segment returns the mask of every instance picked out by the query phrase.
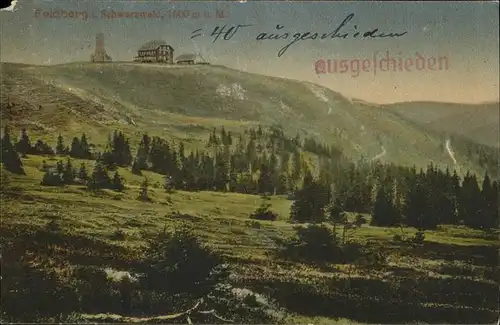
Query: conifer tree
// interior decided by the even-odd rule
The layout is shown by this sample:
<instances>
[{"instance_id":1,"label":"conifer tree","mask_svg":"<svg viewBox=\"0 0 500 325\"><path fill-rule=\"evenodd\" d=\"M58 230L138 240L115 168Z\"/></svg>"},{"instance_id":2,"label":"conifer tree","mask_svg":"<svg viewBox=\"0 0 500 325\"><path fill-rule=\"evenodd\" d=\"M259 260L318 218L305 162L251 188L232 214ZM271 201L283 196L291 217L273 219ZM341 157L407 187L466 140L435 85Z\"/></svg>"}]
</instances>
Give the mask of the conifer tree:
<instances>
[{"instance_id":1,"label":"conifer tree","mask_svg":"<svg viewBox=\"0 0 500 325\"><path fill-rule=\"evenodd\" d=\"M123 183L123 179L122 178L119 174L118 171L116 171L111 182L111 186L113 190L118 191L123 191L125 187Z\"/></svg>"},{"instance_id":2,"label":"conifer tree","mask_svg":"<svg viewBox=\"0 0 500 325\"><path fill-rule=\"evenodd\" d=\"M138 200L145 201L151 201L150 197L149 196L149 183L147 178L145 178L141 185L140 190L139 197L138 195Z\"/></svg>"},{"instance_id":3,"label":"conifer tree","mask_svg":"<svg viewBox=\"0 0 500 325\"><path fill-rule=\"evenodd\" d=\"M261 194L269 193L273 193L274 191L272 175L269 166L263 163L260 168L260 173L258 181L258 192Z\"/></svg>"},{"instance_id":4,"label":"conifer tree","mask_svg":"<svg viewBox=\"0 0 500 325\"><path fill-rule=\"evenodd\" d=\"M453 207L453 216L452 223L454 224L458 224L458 222L462 213L461 212L462 207L461 207L460 203L461 193L461 182L460 178L457 174L456 170L454 170L454 171L449 184L450 189L449 191Z\"/></svg>"},{"instance_id":5,"label":"conifer tree","mask_svg":"<svg viewBox=\"0 0 500 325\"><path fill-rule=\"evenodd\" d=\"M136 165L135 170L145 170L149 169L148 163L148 159L150 152L150 147L151 141L150 137L146 134L144 134L139 145L134 163Z\"/></svg>"},{"instance_id":6,"label":"conifer tree","mask_svg":"<svg viewBox=\"0 0 500 325\"><path fill-rule=\"evenodd\" d=\"M406 219L406 224L421 230L434 228L438 225L439 221L434 212L429 210L433 209L430 197L431 195L428 183L427 183L425 174L421 172L414 184L410 187L406 196L405 206L404 208Z\"/></svg>"},{"instance_id":7,"label":"conifer tree","mask_svg":"<svg viewBox=\"0 0 500 325\"><path fill-rule=\"evenodd\" d=\"M68 158L62 174L62 179L64 184L73 184L74 182L74 178L75 176L71 161L69 158Z\"/></svg>"},{"instance_id":8,"label":"conifer tree","mask_svg":"<svg viewBox=\"0 0 500 325\"><path fill-rule=\"evenodd\" d=\"M374 205L371 224L377 226L391 227L399 225L399 221L398 215L393 203L393 199L390 191L386 190L385 186L380 186L378 190L376 200Z\"/></svg>"},{"instance_id":9,"label":"conifer tree","mask_svg":"<svg viewBox=\"0 0 500 325\"><path fill-rule=\"evenodd\" d=\"M86 169L86 165L83 163L81 163L80 168L78 174L78 178L80 181L81 182L85 183L88 179L88 174Z\"/></svg>"},{"instance_id":10,"label":"conifer tree","mask_svg":"<svg viewBox=\"0 0 500 325\"><path fill-rule=\"evenodd\" d=\"M255 141L251 138L247 145L246 152L246 162L247 160L248 164L250 167L249 169L250 173L254 173L256 169L257 165L257 154L256 150Z\"/></svg>"},{"instance_id":11,"label":"conifer tree","mask_svg":"<svg viewBox=\"0 0 500 325\"><path fill-rule=\"evenodd\" d=\"M1 153L0 158L5 168L9 171L16 174L24 175L25 173L22 162L11 140L10 135L10 131L8 127L4 128L3 136L1 139Z\"/></svg>"},{"instance_id":12,"label":"conifer tree","mask_svg":"<svg viewBox=\"0 0 500 325\"><path fill-rule=\"evenodd\" d=\"M329 194L321 185L314 180L310 172L307 171L304 179L302 188L297 191L294 203L292 205L290 217L291 221L302 223L306 222L315 223L321 222L325 220L324 208L328 202Z\"/></svg>"},{"instance_id":13,"label":"conifer tree","mask_svg":"<svg viewBox=\"0 0 500 325\"><path fill-rule=\"evenodd\" d=\"M269 202L269 197L265 196L261 197L262 201L260 207L255 210L250 216L251 219L264 220L273 221L277 219L278 215L270 210L271 206Z\"/></svg>"},{"instance_id":14,"label":"conifer tree","mask_svg":"<svg viewBox=\"0 0 500 325\"><path fill-rule=\"evenodd\" d=\"M33 152L32 144L25 128L23 128L21 132L20 138L16 145L16 148L17 152L23 155L30 154Z\"/></svg>"},{"instance_id":15,"label":"conifer tree","mask_svg":"<svg viewBox=\"0 0 500 325\"><path fill-rule=\"evenodd\" d=\"M493 185L487 172L486 172L483 180L481 192L482 196L481 200L483 202L479 217L481 221L478 221L479 227L487 229L496 227L498 224L498 219L496 219L498 212L498 205L496 204L498 195L498 192L495 192Z\"/></svg>"},{"instance_id":16,"label":"conifer tree","mask_svg":"<svg viewBox=\"0 0 500 325\"><path fill-rule=\"evenodd\" d=\"M483 202L482 197L481 191L478 184L477 180L475 176L468 171L464 177L461 189L461 195L460 202L462 207L461 211L463 220L466 225L472 228L482 228L481 211Z\"/></svg>"},{"instance_id":17,"label":"conifer tree","mask_svg":"<svg viewBox=\"0 0 500 325\"><path fill-rule=\"evenodd\" d=\"M85 133L83 133L80 139L80 143L79 141L81 153L81 158L85 159L89 159L92 158L92 153L90 148L90 144L89 144Z\"/></svg>"},{"instance_id":18,"label":"conifer tree","mask_svg":"<svg viewBox=\"0 0 500 325\"><path fill-rule=\"evenodd\" d=\"M499 190L499 185L497 181L496 180L492 182L491 198L490 196L491 204L492 214L490 218L491 222L491 227L493 228L497 228L500 226L499 224L500 220L499 215L499 198L500 194Z\"/></svg>"},{"instance_id":19,"label":"conifer tree","mask_svg":"<svg viewBox=\"0 0 500 325\"><path fill-rule=\"evenodd\" d=\"M60 186L64 184L64 182L62 178L62 175L58 173L58 172L51 169L47 169L45 172L41 182L41 185L50 186Z\"/></svg>"},{"instance_id":20,"label":"conifer tree","mask_svg":"<svg viewBox=\"0 0 500 325\"><path fill-rule=\"evenodd\" d=\"M33 147L33 154L48 155L53 155L55 154L54 151L48 144L44 142L40 139L38 139Z\"/></svg>"},{"instance_id":21,"label":"conifer tree","mask_svg":"<svg viewBox=\"0 0 500 325\"><path fill-rule=\"evenodd\" d=\"M88 188L94 190L96 189L109 188L110 184L111 181L107 172L104 166L100 160L98 160L95 164L94 169L90 178L88 182Z\"/></svg>"},{"instance_id":22,"label":"conifer tree","mask_svg":"<svg viewBox=\"0 0 500 325\"><path fill-rule=\"evenodd\" d=\"M110 142L108 143L108 147L104 155L103 160L104 164L109 168L114 170L116 166L126 167L131 165L133 159L130 151L130 147L128 139L125 136L123 132L115 130L112 137Z\"/></svg>"},{"instance_id":23,"label":"conifer tree","mask_svg":"<svg viewBox=\"0 0 500 325\"><path fill-rule=\"evenodd\" d=\"M168 193L174 190L175 188L174 180L173 179L170 175L166 175L165 178L164 183L164 187L167 193Z\"/></svg>"},{"instance_id":24,"label":"conifer tree","mask_svg":"<svg viewBox=\"0 0 500 325\"><path fill-rule=\"evenodd\" d=\"M64 139L62 135L60 133L58 136L56 147L56 154L58 155L62 155L66 154L66 148L64 144Z\"/></svg>"},{"instance_id":25,"label":"conifer tree","mask_svg":"<svg viewBox=\"0 0 500 325\"><path fill-rule=\"evenodd\" d=\"M221 126L221 141L224 146L228 145L227 136L224 126Z\"/></svg>"},{"instance_id":26,"label":"conifer tree","mask_svg":"<svg viewBox=\"0 0 500 325\"><path fill-rule=\"evenodd\" d=\"M62 176L64 173L65 169L64 164L62 160L58 160L56 164L56 171L62 178Z\"/></svg>"},{"instance_id":27,"label":"conifer tree","mask_svg":"<svg viewBox=\"0 0 500 325\"><path fill-rule=\"evenodd\" d=\"M70 156L74 158L82 158L82 151L80 145L80 140L76 137L74 137L72 141L69 153Z\"/></svg>"},{"instance_id":28,"label":"conifer tree","mask_svg":"<svg viewBox=\"0 0 500 325\"><path fill-rule=\"evenodd\" d=\"M213 184L216 190L222 191L226 191L229 180L229 163L227 162L223 154L217 154L216 159L215 174L213 180Z\"/></svg>"},{"instance_id":29,"label":"conifer tree","mask_svg":"<svg viewBox=\"0 0 500 325\"><path fill-rule=\"evenodd\" d=\"M292 176L294 180L298 180L301 176L302 172L302 161L301 157L300 152L299 150L295 150L293 153L292 160Z\"/></svg>"},{"instance_id":30,"label":"conifer tree","mask_svg":"<svg viewBox=\"0 0 500 325\"><path fill-rule=\"evenodd\" d=\"M342 224L340 225L344 225L347 221L347 217L343 210L340 200L337 198L338 199L333 199L328 208L328 216L327 220L333 225L333 231L336 236L337 225Z\"/></svg>"}]
</instances>

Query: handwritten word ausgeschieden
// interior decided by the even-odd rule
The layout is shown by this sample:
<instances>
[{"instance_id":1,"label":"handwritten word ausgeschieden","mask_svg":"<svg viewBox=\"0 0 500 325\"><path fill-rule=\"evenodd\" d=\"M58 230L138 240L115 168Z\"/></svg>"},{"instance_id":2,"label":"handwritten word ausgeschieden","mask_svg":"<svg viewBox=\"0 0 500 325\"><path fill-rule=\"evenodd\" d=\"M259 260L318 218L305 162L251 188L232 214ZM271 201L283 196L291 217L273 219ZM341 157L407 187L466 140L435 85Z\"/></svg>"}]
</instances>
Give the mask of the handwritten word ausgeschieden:
<instances>
[{"instance_id":1,"label":"handwritten word ausgeschieden","mask_svg":"<svg viewBox=\"0 0 500 325\"><path fill-rule=\"evenodd\" d=\"M357 58L349 59L318 59L314 61L314 67L316 74L342 74L350 72L352 77L358 77L361 71L366 72L372 72L376 76L377 70L383 72L406 72L435 71L449 70L449 61L447 56L426 56L417 52L414 57L412 56L405 58L400 57L403 53L399 52L399 57L391 57L388 50L384 58L377 58L377 53L373 54L373 58L367 58L361 59Z\"/></svg>"},{"instance_id":2,"label":"handwritten word ausgeschieden","mask_svg":"<svg viewBox=\"0 0 500 325\"><path fill-rule=\"evenodd\" d=\"M315 32L280 32L285 27L277 23L276 28L277 32L273 33L264 32L257 35L256 40L259 41L265 41L292 40L278 51L277 56L280 57L288 50L290 46L298 42L308 40L344 39L366 39L389 38L396 38L407 34L407 31L397 33L393 32L385 33L376 28L363 32L359 31L357 25L354 25L354 29L350 33L343 30L353 18L355 14L351 13L343 20L341 24L332 31L327 33ZM218 40L221 33L224 33L223 40L229 40L236 34L240 27L253 26L251 25L235 25L226 30L227 24L221 27L217 25L211 35L214 36L214 42ZM203 35L201 33L191 36L191 38ZM196 32L202 31L202 29L197 29Z\"/></svg>"}]
</instances>

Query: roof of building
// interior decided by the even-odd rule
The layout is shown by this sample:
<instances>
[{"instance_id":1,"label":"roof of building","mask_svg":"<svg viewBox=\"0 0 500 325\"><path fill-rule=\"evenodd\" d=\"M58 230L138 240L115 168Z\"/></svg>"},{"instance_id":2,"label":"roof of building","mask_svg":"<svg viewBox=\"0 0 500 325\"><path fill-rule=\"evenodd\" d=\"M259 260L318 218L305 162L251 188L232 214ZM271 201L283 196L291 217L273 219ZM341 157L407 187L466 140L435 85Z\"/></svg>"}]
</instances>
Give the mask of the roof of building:
<instances>
[{"instance_id":1,"label":"roof of building","mask_svg":"<svg viewBox=\"0 0 500 325\"><path fill-rule=\"evenodd\" d=\"M164 45L168 45L165 41L161 40L152 40L142 45L139 49L139 51L144 50L154 50L158 48L159 46Z\"/></svg>"},{"instance_id":2,"label":"roof of building","mask_svg":"<svg viewBox=\"0 0 500 325\"><path fill-rule=\"evenodd\" d=\"M176 59L176 61L194 61L196 59L197 55L195 54L180 54Z\"/></svg>"}]
</instances>

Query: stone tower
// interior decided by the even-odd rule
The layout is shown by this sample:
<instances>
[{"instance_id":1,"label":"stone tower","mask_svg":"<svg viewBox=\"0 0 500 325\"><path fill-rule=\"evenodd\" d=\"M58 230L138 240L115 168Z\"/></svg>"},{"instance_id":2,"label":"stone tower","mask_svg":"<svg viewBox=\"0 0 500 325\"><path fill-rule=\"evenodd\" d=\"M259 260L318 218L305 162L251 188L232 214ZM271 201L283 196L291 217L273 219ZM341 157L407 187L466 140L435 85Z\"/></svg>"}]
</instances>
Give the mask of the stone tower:
<instances>
[{"instance_id":1,"label":"stone tower","mask_svg":"<svg viewBox=\"0 0 500 325\"><path fill-rule=\"evenodd\" d=\"M104 44L104 33L100 33L96 35L96 45L94 54L91 55L91 62L108 62L112 61L111 56L107 55Z\"/></svg>"}]
</instances>

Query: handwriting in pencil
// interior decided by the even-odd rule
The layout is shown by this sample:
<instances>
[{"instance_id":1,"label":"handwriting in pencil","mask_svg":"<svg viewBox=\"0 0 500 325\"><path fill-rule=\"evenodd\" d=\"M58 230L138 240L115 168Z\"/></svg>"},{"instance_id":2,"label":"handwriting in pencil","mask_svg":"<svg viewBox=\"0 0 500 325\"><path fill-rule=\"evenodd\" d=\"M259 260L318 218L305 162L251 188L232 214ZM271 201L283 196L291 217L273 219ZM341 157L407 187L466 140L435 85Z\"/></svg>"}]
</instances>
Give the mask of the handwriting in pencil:
<instances>
[{"instance_id":1,"label":"handwriting in pencil","mask_svg":"<svg viewBox=\"0 0 500 325\"><path fill-rule=\"evenodd\" d=\"M222 36L223 41L224 40L229 40L237 33L240 28L252 26L253 25L244 25L238 24L238 25L227 28L227 25L220 26L216 26L210 35L210 36L214 37L213 42L214 43ZM191 38L197 37L203 35L199 33L203 29L198 29L194 31L191 33L196 35L191 35Z\"/></svg>"},{"instance_id":2,"label":"handwriting in pencil","mask_svg":"<svg viewBox=\"0 0 500 325\"><path fill-rule=\"evenodd\" d=\"M260 42L271 40L292 40L278 51L277 56L280 57L288 50L290 46L300 41L309 40L342 39L347 39L351 38L358 39L362 39L391 38L400 37L408 33L407 31L397 33L393 32L386 33L380 32L378 28L374 28L363 32L359 30L357 24L349 33L345 29L349 22L354 18L354 14L352 12L343 20L341 24L332 31L327 33L310 32L298 32L292 33L288 32L282 33L281 31L285 26L278 24L276 26L276 32L272 33L264 32L260 33L255 39ZM227 25L215 27L210 36L214 37L213 42L214 43L222 36L223 40L229 40L237 33L240 28L252 26L254 25L244 25L238 24L238 25L227 28ZM202 31L198 29L192 32L193 34ZM201 35L202 34L197 34L190 37L193 38Z\"/></svg>"}]
</instances>

